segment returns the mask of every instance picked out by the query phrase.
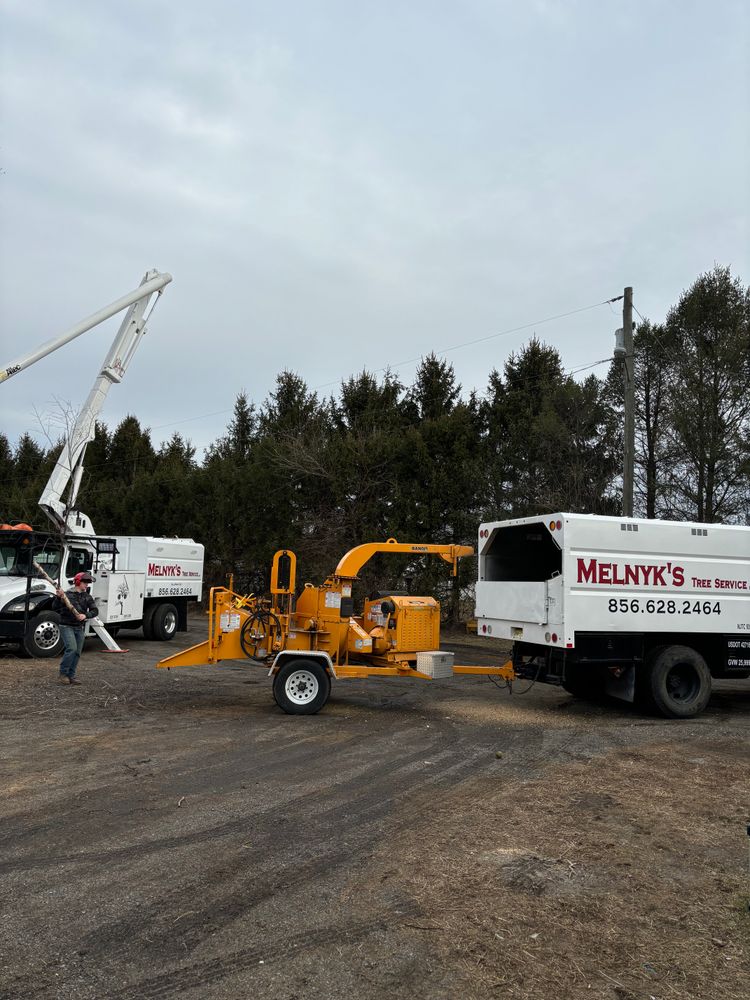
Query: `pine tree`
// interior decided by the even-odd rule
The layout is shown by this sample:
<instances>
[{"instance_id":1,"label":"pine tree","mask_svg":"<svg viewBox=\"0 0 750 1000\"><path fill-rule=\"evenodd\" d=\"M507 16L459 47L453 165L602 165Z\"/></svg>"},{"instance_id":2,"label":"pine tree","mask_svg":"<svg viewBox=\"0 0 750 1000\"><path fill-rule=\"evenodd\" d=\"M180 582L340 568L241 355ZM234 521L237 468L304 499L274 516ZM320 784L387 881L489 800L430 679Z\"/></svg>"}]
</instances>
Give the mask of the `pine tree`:
<instances>
[{"instance_id":1,"label":"pine tree","mask_svg":"<svg viewBox=\"0 0 750 1000\"><path fill-rule=\"evenodd\" d=\"M668 314L666 327L674 342L674 372L669 407L670 427L674 460L670 488L673 510L677 516L707 522L734 520L742 516L747 503L748 483L746 473L750 427L750 289L744 287L738 278L733 279L729 268L717 266L697 279Z\"/></svg>"}]
</instances>

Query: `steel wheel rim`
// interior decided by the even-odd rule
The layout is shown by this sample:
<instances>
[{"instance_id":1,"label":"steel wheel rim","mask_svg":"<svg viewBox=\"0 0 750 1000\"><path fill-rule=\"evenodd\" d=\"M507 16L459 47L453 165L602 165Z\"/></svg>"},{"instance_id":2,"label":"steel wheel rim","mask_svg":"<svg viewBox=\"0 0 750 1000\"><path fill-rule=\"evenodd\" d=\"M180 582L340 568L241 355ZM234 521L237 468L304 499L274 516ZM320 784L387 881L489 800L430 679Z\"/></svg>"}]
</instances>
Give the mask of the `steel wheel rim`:
<instances>
[{"instance_id":1,"label":"steel wheel rim","mask_svg":"<svg viewBox=\"0 0 750 1000\"><path fill-rule=\"evenodd\" d=\"M164 630L167 635L171 635L176 630L177 620L176 615L173 611L169 611L165 614L164 621Z\"/></svg>"},{"instance_id":2,"label":"steel wheel rim","mask_svg":"<svg viewBox=\"0 0 750 1000\"><path fill-rule=\"evenodd\" d=\"M39 648L46 649L52 648L58 643L60 635L58 625L52 621L44 621L36 626L34 633L34 638L35 642Z\"/></svg>"},{"instance_id":3,"label":"steel wheel rim","mask_svg":"<svg viewBox=\"0 0 750 1000\"><path fill-rule=\"evenodd\" d=\"M304 705L310 703L319 693L319 683L317 677L307 669L297 669L285 680L284 691L289 701L296 705Z\"/></svg>"},{"instance_id":4,"label":"steel wheel rim","mask_svg":"<svg viewBox=\"0 0 750 1000\"><path fill-rule=\"evenodd\" d=\"M700 679L697 672L690 664L680 663L673 666L666 675L666 688L669 695L674 701L682 703L692 701L696 696L700 688Z\"/></svg>"}]
</instances>

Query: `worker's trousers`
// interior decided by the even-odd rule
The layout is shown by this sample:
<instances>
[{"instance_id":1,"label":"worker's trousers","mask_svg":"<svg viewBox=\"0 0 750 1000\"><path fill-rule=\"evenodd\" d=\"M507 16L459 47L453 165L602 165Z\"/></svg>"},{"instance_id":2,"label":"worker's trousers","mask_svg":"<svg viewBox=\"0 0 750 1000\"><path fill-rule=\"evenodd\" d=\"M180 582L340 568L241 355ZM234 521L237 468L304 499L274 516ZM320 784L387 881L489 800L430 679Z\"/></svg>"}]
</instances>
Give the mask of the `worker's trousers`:
<instances>
[{"instance_id":1,"label":"worker's trousers","mask_svg":"<svg viewBox=\"0 0 750 1000\"><path fill-rule=\"evenodd\" d=\"M60 630L65 650L60 663L60 674L71 679L75 676L76 668L82 652L85 635L85 627L76 627L60 624Z\"/></svg>"}]
</instances>

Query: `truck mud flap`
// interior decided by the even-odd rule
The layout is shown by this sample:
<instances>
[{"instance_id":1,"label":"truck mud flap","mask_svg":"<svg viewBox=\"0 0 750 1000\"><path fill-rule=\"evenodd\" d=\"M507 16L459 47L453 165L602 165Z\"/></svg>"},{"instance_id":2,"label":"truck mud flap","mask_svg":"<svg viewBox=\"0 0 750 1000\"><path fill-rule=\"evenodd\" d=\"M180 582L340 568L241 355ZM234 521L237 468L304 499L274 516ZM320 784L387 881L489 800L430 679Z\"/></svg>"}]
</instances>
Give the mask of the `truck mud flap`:
<instances>
[{"instance_id":1,"label":"truck mud flap","mask_svg":"<svg viewBox=\"0 0 750 1000\"><path fill-rule=\"evenodd\" d=\"M636 673L635 666L631 665L623 670L618 676L609 669L605 670L605 679L604 690L606 694L618 699L631 703L635 702L635 691Z\"/></svg>"}]
</instances>

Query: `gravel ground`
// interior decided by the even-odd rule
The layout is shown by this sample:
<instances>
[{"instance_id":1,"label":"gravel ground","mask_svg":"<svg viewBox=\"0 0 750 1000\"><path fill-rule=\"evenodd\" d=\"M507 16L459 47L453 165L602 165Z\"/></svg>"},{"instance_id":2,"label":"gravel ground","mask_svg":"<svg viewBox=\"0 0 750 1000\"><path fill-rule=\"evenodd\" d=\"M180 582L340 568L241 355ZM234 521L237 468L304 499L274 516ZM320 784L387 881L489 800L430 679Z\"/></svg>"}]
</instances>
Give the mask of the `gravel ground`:
<instances>
[{"instance_id":1,"label":"gravel ground","mask_svg":"<svg viewBox=\"0 0 750 1000\"><path fill-rule=\"evenodd\" d=\"M166 672L152 669L169 648L125 633L128 655L106 655L95 638L86 644L79 689L56 685L56 661L29 661L1 652L0 900L4 932L0 946L0 997L48 1000L253 998L259 1000L326 998L606 998L616 1000L745 998L750 977L750 922L746 823L750 817L750 686L720 682L705 716L688 723L651 719L615 702L590 704L542 685L511 695L474 676L440 682L342 681L318 717L286 717L275 706L264 670L238 662ZM464 663L503 659L502 650L474 637L453 636L443 643ZM202 640L205 625L197 619L172 647Z\"/></svg>"}]
</instances>

